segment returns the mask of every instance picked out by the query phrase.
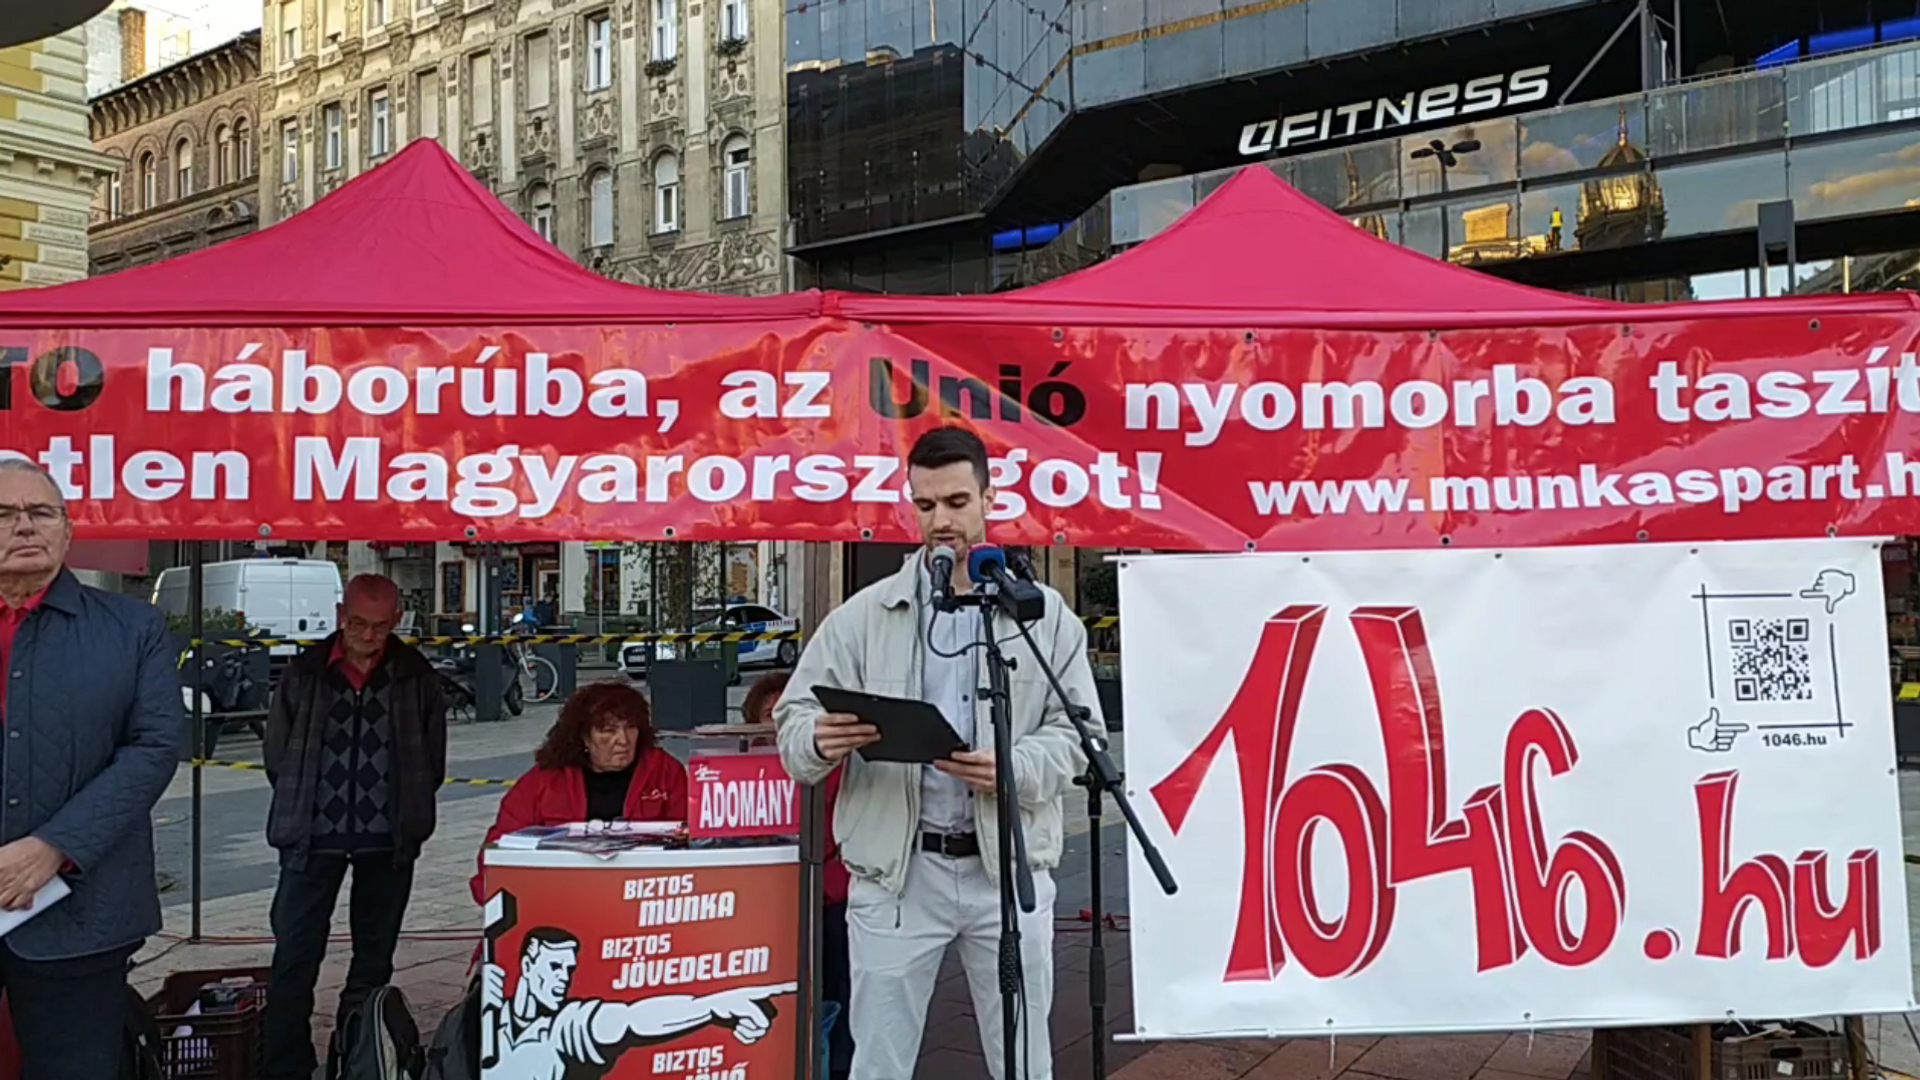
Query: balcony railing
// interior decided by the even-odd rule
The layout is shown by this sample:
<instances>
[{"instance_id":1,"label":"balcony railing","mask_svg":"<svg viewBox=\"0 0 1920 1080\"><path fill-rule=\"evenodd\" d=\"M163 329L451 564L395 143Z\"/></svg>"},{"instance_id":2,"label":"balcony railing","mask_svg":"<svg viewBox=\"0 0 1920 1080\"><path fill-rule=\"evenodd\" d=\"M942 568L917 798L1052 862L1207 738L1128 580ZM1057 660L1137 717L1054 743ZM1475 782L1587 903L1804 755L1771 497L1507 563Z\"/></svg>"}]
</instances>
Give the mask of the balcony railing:
<instances>
[{"instance_id":1,"label":"balcony railing","mask_svg":"<svg viewBox=\"0 0 1920 1080\"><path fill-rule=\"evenodd\" d=\"M1597 202L1624 190L1606 178L1643 175L1641 217L1648 239L1750 228L1758 202L1792 197L1802 221L1920 206L1920 188L1910 180L1920 156L1920 43L1911 42L1608 99L1270 161L1264 165L1310 196L1393 240L1438 255L1445 234L1449 256L1464 262L1460 248L1472 234L1487 251L1569 250L1593 242ZM1234 169L1132 185L1112 191L1099 211L1103 231L1117 247L1137 243L1157 234L1234 174ZM1409 154L1434 139L1480 141L1444 178L1432 159L1414 160ZM1855 138L1818 138L1858 130Z\"/></svg>"}]
</instances>

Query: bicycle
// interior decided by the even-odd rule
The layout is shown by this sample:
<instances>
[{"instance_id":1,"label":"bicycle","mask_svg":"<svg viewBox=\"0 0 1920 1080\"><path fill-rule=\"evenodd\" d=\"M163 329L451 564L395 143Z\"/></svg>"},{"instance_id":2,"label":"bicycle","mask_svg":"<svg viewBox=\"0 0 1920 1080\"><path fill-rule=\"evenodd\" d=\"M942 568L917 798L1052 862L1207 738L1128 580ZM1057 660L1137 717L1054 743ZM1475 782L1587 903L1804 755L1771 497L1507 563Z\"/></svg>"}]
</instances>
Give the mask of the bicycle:
<instances>
[{"instance_id":1,"label":"bicycle","mask_svg":"<svg viewBox=\"0 0 1920 1080\"><path fill-rule=\"evenodd\" d=\"M528 704L540 704L556 696L558 684L558 674L555 665L545 658L534 654L527 645L519 643L511 643L506 646L520 686L521 696ZM519 624L512 629L513 634L532 635L532 628Z\"/></svg>"}]
</instances>

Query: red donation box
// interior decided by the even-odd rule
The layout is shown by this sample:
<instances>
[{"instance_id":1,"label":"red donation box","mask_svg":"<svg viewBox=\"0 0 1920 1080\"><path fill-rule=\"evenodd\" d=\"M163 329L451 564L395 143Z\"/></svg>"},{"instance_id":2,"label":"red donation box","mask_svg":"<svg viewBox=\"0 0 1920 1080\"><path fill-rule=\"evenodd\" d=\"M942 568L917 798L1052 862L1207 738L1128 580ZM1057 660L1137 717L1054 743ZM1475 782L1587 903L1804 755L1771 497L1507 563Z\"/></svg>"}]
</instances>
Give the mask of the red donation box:
<instances>
[{"instance_id":1,"label":"red donation box","mask_svg":"<svg viewBox=\"0 0 1920 1080\"><path fill-rule=\"evenodd\" d=\"M689 834L696 838L721 838L795 836L799 833L797 784L786 772L776 750L700 751L690 757Z\"/></svg>"}]
</instances>

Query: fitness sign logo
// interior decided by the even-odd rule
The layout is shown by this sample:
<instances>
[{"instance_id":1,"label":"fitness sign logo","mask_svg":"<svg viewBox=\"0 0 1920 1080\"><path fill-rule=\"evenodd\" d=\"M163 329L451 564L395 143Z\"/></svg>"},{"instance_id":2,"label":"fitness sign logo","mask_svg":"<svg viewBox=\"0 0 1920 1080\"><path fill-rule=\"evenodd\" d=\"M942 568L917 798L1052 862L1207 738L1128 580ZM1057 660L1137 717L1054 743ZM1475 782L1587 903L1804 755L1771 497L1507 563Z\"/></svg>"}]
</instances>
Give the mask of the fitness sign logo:
<instances>
[{"instance_id":1,"label":"fitness sign logo","mask_svg":"<svg viewBox=\"0 0 1920 1080\"><path fill-rule=\"evenodd\" d=\"M1244 858L1238 918L1222 981L1276 981L1290 957L1312 978L1337 979L1358 975L1379 957L1390 938L1399 888L1438 875L1461 871L1470 876L1479 972L1507 968L1531 950L1556 967L1584 968L1607 954L1622 934L1629 887L1620 859L1606 839L1577 829L1549 842L1541 820L1540 784L1569 781L1581 758L1566 722L1548 708L1527 708L1506 731L1500 782L1477 788L1453 813L1447 789L1447 738L1434 662L1420 610L1406 606L1359 606L1349 616L1369 676L1386 762L1386 797L1358 766L1340 761L1317 766L1286 783L1307 678L1328 612L1323 605L1291 605L1266 622L1255 655L1226 712L1187 757L1150 791L1175 835L1179 835L1204 779L1229 736L1233 738L1243 802ZM1864 961L1881 948L1878 857L1873 850L1856 850L1845 862L1846 896L1836 904L1828 893L1828 852L1808 850L1794 858L1761 852L1741 862L1733 855L1737 769L1707 774L1695 783L1701 877L1695 956L1724 959L1742 951L1741 920L1755 906L1764 918L1766 957L1820 968L1847 954ZM1346 881L1346 911L1330 917L1316 901L1312 840L1320 827L1334 832ZM1648 930L1641 946L1648 960L1664 961L1682 951L1679 932L1665 927Z\"/></svg>"}]
</instances>

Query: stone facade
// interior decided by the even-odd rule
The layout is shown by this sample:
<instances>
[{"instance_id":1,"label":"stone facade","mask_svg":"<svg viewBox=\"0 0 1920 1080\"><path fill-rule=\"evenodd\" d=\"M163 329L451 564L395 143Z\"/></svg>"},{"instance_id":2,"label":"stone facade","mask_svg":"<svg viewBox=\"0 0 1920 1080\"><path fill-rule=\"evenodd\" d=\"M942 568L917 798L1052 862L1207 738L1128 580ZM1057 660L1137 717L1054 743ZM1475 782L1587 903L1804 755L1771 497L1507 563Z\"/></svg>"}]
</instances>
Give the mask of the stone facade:
<instances>
[{"instance_id":1,"label":"stone facade","mask_svg":"<svg viewBox=\"0 0 1920 1080\"><path fill-rule=\"evenodd\" d=\"M780 292L789 281L783 249L786 184L780 0L266 0L260 149L263 213L271 221L293 214L417 137L436 137L507 204L570 256L608 277L654 287L748 294Z\"/></svg>"},{"instance_id":2,"label":"stone facade","mask_svg":"<svg viewBox=\"0 0 1920 1080\"><path fill-rule=\"evenodd\" d=\"M89 143L85 94L86 60L84 31L77 27L50 38L0 50L0 289L75 281L86 276L88 208L96 182L110 170L111 160L93 150Z\"/></svg>"},{"instance_id":3,"label":"stone facade","mask_svg":"<svg viewBox=\"0 0 1920 1080\"><path fill-rule=\"evenodd\" d=\"M257 90L260 73L260 34L256 31L120 86L92 101L93 145L118 164L95 195L90 243L92 271L99 274L158 261L255 231L259 204Z\"/></svg>"}]
</instances>

